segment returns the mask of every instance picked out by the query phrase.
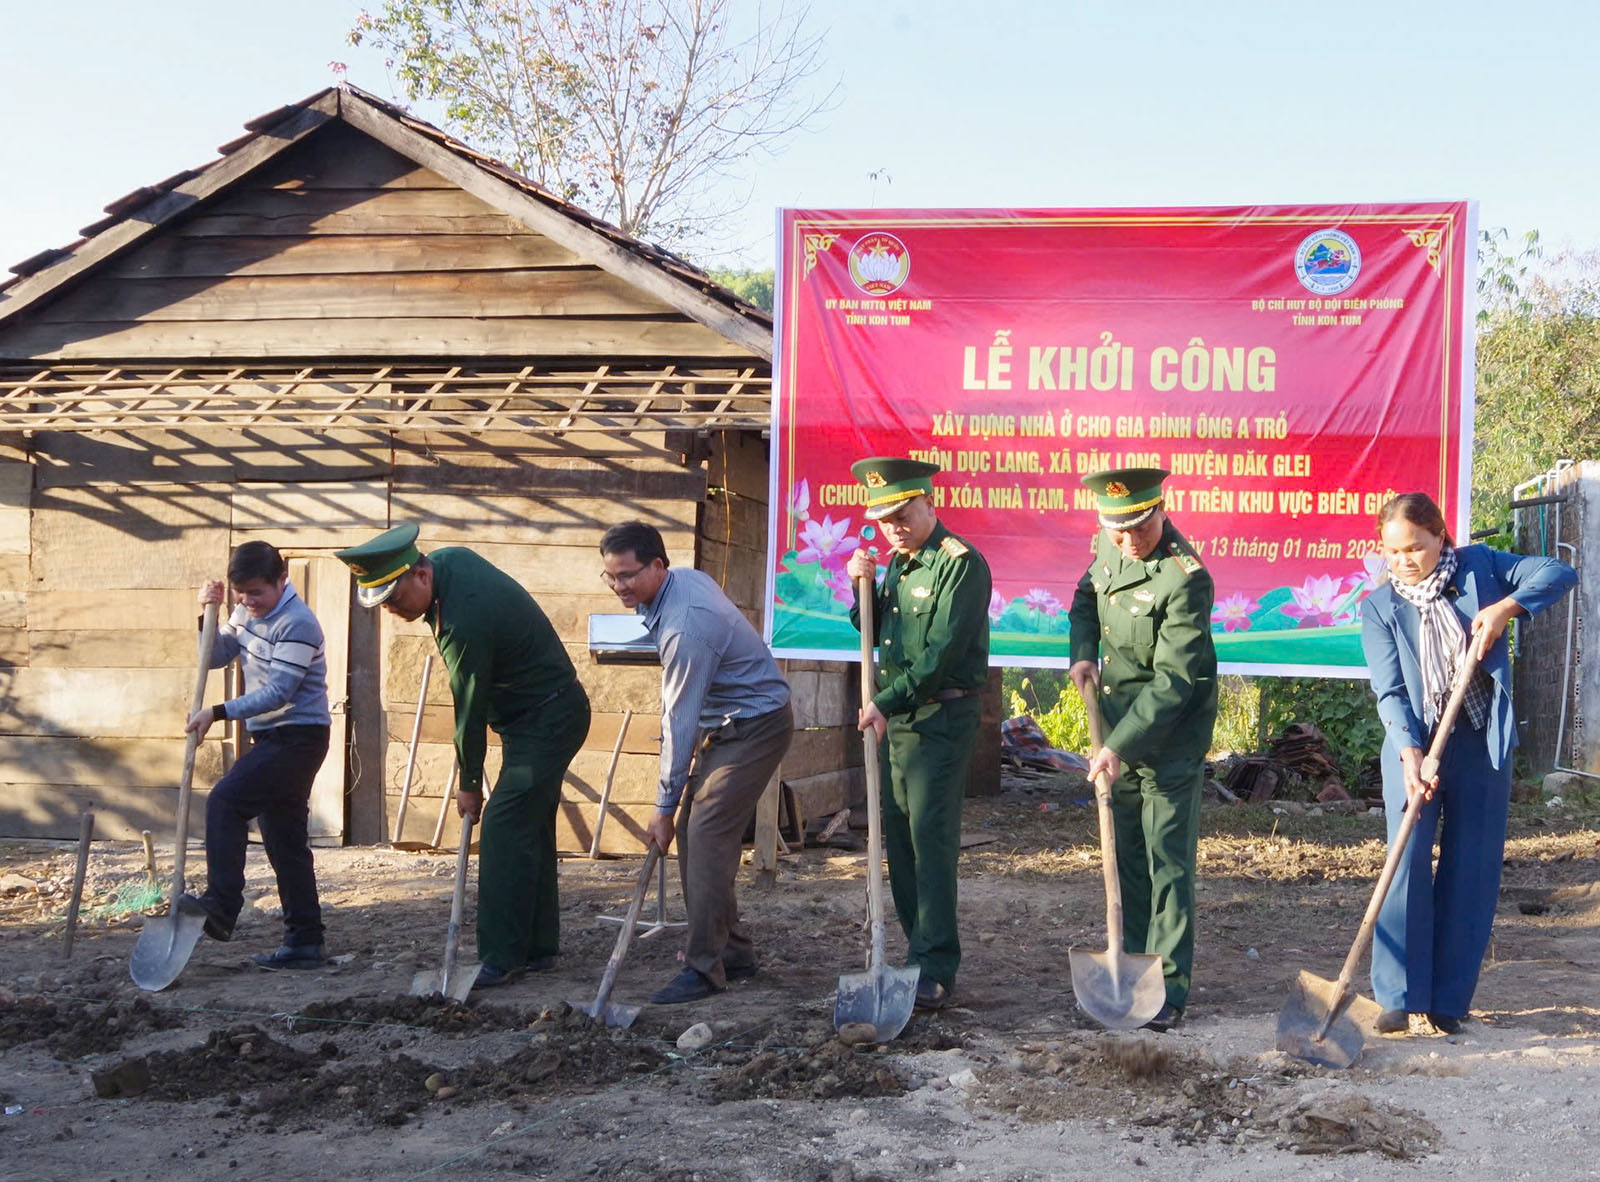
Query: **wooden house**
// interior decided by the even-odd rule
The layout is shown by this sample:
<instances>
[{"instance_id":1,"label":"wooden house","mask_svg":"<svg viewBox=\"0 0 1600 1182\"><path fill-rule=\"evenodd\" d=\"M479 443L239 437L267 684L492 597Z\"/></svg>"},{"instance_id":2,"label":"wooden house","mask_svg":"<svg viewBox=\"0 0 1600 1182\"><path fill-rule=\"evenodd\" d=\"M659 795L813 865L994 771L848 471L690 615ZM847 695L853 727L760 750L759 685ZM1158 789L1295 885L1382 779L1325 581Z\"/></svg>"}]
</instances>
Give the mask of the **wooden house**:
<instances>
[{"instance_id":1,"label":"wooden house","mask_svg":"<svg viewBox=\"0 0 1600 1182\"><path fill-rule=\"evenodd\" d=\"M660 705L656 667L596 664L586 648L589 615L622 610L599 578L598 538L609 523L639 517L663 530L673 562L711 572L754 619L764 592L771 321L674 255L630 238L389 103L343 85L256 119L209 164L123 196L75 244L29 258L0 289L0 748L0 835L72 836L80 808L95 807L98 837L169 831L183 752L181 720L194 682L196 587L222 575L231 546L256 537L278 544L326 631L335 741L313 799L313 833L323 843L388 838L418 716L417 770L403 838L429 840L442 807L452 753L449 684L438 661L418 711L430 638L423 627L354 606L349 575L331 553L396 522L418 521L423 548L465 543L512 574L535 595L568 645L594 706L595 724L566 781L560 848L589 849L601 787L614 776L605 848L635 850L655 793ZM791 663L801 733L781 775L798 810L813 815L844 803L860 774L848 669ZM239 735L205 743L196 780L197 802L231 756ZM207 701L225 692L217 672Z\"/></svg>"}]
</instances>

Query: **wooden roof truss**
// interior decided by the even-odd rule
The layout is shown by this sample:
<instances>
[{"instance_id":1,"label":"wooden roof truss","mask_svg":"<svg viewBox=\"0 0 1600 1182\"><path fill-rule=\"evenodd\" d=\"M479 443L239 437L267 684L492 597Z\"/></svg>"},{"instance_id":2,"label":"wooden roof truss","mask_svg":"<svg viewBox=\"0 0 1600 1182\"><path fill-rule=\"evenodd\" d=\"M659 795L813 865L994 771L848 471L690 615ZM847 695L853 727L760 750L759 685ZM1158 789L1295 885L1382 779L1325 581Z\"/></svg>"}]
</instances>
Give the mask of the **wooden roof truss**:
<instances>
[{"instance_id":1,"label":"wooden roof truss","mask_svg":"<svg viewBox=\"0 0 1600 1182\"><path fill-rule=\"evenodd\" d=\"M391 364L70 364L0 368L0 431L126 431L135 429L289 427L317 430L359 429L487 431L592 432L765 430L770 424L770 377L764 367L673 364L657 366L471 365Z\"/></svg>"}]
</instances>

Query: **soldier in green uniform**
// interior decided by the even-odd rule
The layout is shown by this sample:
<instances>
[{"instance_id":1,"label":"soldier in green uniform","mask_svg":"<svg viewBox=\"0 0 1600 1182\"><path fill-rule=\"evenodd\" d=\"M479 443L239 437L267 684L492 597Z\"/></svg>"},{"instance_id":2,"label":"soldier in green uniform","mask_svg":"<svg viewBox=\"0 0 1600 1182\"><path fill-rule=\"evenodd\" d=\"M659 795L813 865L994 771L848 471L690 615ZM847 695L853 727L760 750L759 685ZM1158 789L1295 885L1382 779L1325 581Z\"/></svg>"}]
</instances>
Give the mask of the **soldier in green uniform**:
<instances>
[{"instance_id":1,"label":"soldier in green uniform","mask_svg":"<svg viewBox=\"0 0 1600 1182\"><path fill-rule=\"evenodd\" d=\"M936 1010L948 1002L961 956L957 925L957 865L965 784L980 720L979 694L988 676L990 573L983 556L940 523L933 506L931 478L938 466L902 458L880 457L857 461L851 471L867 488L866 518L879 524L893 552L873 604L879 659L879 690L860 710L859 729L876 729L885 791L881 809L892 897L908 943L908 963L920 966L917 1007ZM876 576L877 556L862 548L851 557L847 569L853 580ZM860 629L860 602L852 606L851 621Z\"/></svg>"},{"instance_id":2,"label":"soldier in green uniform","mask_svg":"<svg viewBox=\"0 0 1600 1182\"><path fill-rule=\"evenodd\" d=\"M477 941L481 970L474 988L502 985L523 971L552 968L560 939L554 828L562 781L590 726L589 704L566 650L543 612L520 584L468 548L448 547L424 556L416 547L417 525L397 526L365 544L336 553L357 577L359 602L368 607L380 606L405 620L426 619L448 669L455 712L455 749L459 772L458 813L481 820ZM502 742L502 767L487 808L482 794L487 727L495 730Z\"/></svg>"},{"instance_id":3,"label":"soldier in green uniform","mask_svg":"<svg viewBox=\"0 0 1600 1182\"><path fill-rule=\"evenodd\" d=\"M1118 867L1124 910L1124 946L1131 954L1160 954L1164 968L1167 1002L1149 1027L1165 1031L1181 1020L1190 987L1195 923L1195 867L1201 790L1217 707L1216 657L1209 626L1215 588L1207 570L1163 511L1161 484L1170 473L1160 469L1121 469L1085 476L1082 483L1096 492L1101 526L1095 537L1092 563L1077 587L1070 611L1071 678L1079 686L1095 687L1106 729L1103 747L1090 764L1090 780L1104 770L1112 779Z\"/></svg>"}]
</instances>

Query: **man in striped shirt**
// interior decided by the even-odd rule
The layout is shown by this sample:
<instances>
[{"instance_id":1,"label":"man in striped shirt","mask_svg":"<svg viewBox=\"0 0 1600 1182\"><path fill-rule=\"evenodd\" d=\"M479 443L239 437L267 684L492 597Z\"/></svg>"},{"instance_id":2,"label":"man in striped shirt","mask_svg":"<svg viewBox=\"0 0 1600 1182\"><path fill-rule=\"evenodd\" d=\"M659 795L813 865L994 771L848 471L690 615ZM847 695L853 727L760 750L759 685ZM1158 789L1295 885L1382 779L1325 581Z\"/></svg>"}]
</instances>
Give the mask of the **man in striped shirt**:
<instances>
[{"instance_id":1,"label":"man in striped shirt","mask_svg":"<svg viewBox=\"0 0 1600 1182\"><path fill-rule=\"evenodd\" d=\"M314 614L288 582L286 564L277 550L267 542L251 541L236 548L229 562L228 579L238 606L218 631L209 662L214 669L242 659L245 691L241 696L201 709L188 720L186 730L203 738L213 722L244 719L253 743L209 793L206 809L207 888L200 897L185 896L186 904L204 911L206 935L228 941L242 906L248 822L257 819L267 856L276 874L285 927L282 947L253 957L255 963L267 969L317 967L323 961L323 926L308 835L308 804L313 780L328 750L330 731L323 632ZM224 603L223 583L209 580L200 591L201 604Z\"/></svg>"}]
</instances>

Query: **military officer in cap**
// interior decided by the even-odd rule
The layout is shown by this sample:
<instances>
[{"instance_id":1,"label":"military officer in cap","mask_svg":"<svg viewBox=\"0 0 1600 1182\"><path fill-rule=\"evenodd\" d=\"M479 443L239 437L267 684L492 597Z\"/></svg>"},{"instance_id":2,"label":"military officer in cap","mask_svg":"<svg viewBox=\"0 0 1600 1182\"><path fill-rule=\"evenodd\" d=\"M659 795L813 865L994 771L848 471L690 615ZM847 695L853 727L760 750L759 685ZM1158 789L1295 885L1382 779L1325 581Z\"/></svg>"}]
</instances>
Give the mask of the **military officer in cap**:
<instances>
[{"instance_id":1,"label":"military officer in cap","mask_svg":"<svg viewBox=\"0 0 1600 1182\"><path fill-rule=\"evenodd\" d=\"M1091 780L1103 771L1112 779L1118 867L1124 911L1124 949L1131 954L1160 954L1164 968L1167 1002L1149 1027L1165 1031L1180 1021L1190 988L1195 922L1195 864L1202 782L1217 708L1216 656L1210 630L1214 584L1193 549L1165 515L1161 493L1166 470L1142 468L1098 472L1082 479L1097 495L1099 522L1091 565L1078 584L1070 611L1071 678L1080 687L1094 688L1105 724L1105 739L1088 772Z\"/></svg>"},{"instance_id":2,"label":"military officer in cap","mask_svg":"<svg viewBox=\"0 0 1600 1182\"><path fill-rule=\"evenodd\" d=\"M881 806L892 897L908 943L908 963L920 966L917 1007L934 1010L947 1004L961 956L957 925L957 866L964 789L980 721L979 695L988 677L990 573L983 556L939 522L933 503L931 478L938 466L893 456L857 461L851 471L867 489L866 518L879 524L892 551L885 579L874 591L874 618L879 656L879 690L861 709L858 727L877 731L885 792ZM875 553L858 548L846 567L854 582L876 577ZM860 629L860 600L851 609L851 621Z\"/></svg>"},{"instance_id":3,"label":"military officer in cap","mask_svg":"<svg viewBox=\"0 0 1600 1182\"><path fill-rule=\"evenodd\" d=\"M424 555L416 547L417 525L397 526L366 543L337 553L357 577L359 602L368 607L380 606L407 621L426 620L449 672L455 712L455 749L459 772L458 813L482 820L477 930L478 954L482 967L474 988L502 985L523 971L552 968L558 948L559 922L554 829L562 779L590 727L589 704L569 656L541 608L515 580L469 549L453 546ZM487 808L482 797L487 728L493 728L502 740L502 767Z\"/></svg>"}]
</instances>

